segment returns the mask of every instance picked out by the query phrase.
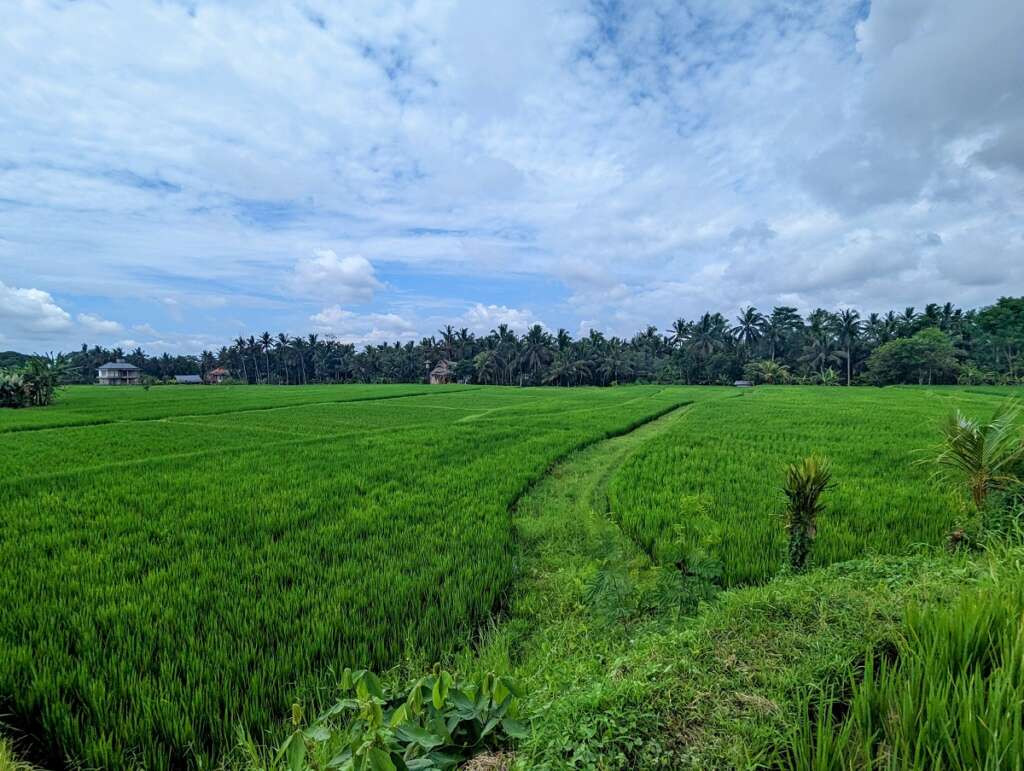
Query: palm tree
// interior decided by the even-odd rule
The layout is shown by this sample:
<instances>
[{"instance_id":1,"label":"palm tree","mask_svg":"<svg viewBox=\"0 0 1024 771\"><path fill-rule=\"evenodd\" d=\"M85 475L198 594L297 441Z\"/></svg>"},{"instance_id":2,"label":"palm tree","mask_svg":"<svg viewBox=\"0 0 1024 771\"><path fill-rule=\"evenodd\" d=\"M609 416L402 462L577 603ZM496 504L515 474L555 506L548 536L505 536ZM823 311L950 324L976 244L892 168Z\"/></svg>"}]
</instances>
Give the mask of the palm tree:
<instances>
[{"instance_id":1,"label":"palm tree","mask_svg":"<svg viewBox=\"0 0 1024 771\"><path fill-rule=\"evenodd\" d=\"M247 370L245 362L245 349L246 341L241 335L234 340L234 346L238 354L241 363L243 374L243 379L247 385L248 383L248 379Z\"/></svg>"},{"instance_id":2,"label":"palm tree","mask_svg":"<svg viewBox=\"0 0 1024 771\"><path fill-rule=\"evenodd\" d=\"M600 362L599 371L604 383L619 382L628 378L633 372L627 349L618 339L613 338Z\"/></svg>"},{"instance_id":3,"label":"palm tree","mask_svg":"<svg viewBox=\"0 0 1024 771\"><path fill-rule=\"evenodd\" d=\"M265 331L260 337L257 342L264 355L265 365L265 376L266 374L265 384L269 384L270 379L269 356L269 352L273 343L273 339L268 331Z\"/></svg>"},{"instance_id":4,"label":"palm tree","mask_svg":"<svg viewBox=\"0 0 1024 771\"><path fill-rule=\"evenodd\" d=\"M833 327L844 350L843 356L846 360L846 385L850 387L852 378L852 349L864 325L860 320L860 314L855 310L847 308L842 310L833 317Z\"/></svg>"},{"instance_id":5,"label":"palm tree","mask_svg":"<svg viewBox=\"0 0 1024 771\"><path fill-rule=\"evenodd\" d=\"M725 319L718 313L713 314L705 312L697 322L691 326L688 341L690 348L705 358L725 346Z\"/></svg>"},{"instance_id":6,"label":"palm tree","mask_svg":"<svg viewBox=\"0 0 1024 771\"><path fill-rule=\"evenodd\" d=\"M299 368L302 378L302 382L304 385L308 382L306 374L305 360L306 352L308 349L306 339L302 337L297 336L291 340L291 346L295 353L299 364Z\"/></svg>"},{"instance_id":7,"label":"palm tree","mask_svg":"<svg viewBox=\"0 0 1024 771\"><path fill-rule=\"evenodd\" d=\"M550 337L539 324L535 324L528 331L522 342L522 348L520 356L520 362L527 374L534 378L539 370L548 364L551 360L552 356L550 347L551 343Z\"/></svg>"},{"instance_id":8,"label":"palm tree","mask_svg":"<svg viewBox=\"0 0 1024 771\"><path fill-rule=\"evenodd\" d=\"M573 341L569 332L563 328L559 328L556 334L555 339L556 344L559 351L567 351L572 345Z\"/></svg>"},{"instance_id":9,"label":"palm tree","mask_svg":"<svg viewBox=\"0 0 1024 771\"><path fill-rule=\"evenodd\" d=\"M256 385L259 385L259 357L257 354L259 350L259 343L251 334L246 344L249 348L249 352L252 353L253 359L253 370L256 374Z\"/></svg>"},{"instance_id":10,"label":"palm tree","mask_svg":"<svg viewBox=\"0 0 1024 771\"><path fill-rule=\"evenodd\" d=\"M479 352L474 359L474 363L477 379L481 384L495 383L500 371L500 367L497 355L494 349L489 349Z\"/></svg>"},{"instance_id":11,"label":"palm tree","mask_svg":"<svg viewBox=\"0 0 1024 771\"><path fill-rule=\"evenodd\" d=\"M804 354L801 358L817 371L820 377L824 378L827 363L838 361L839 357L836 353L834 340L826 329L810 334L804 350Z\"/></svg>"},{"instance_id":12,"label":"palm tree","mask_svg":"<svg viewBox=\"0 0 1024 771\"><path fill-rule=\"evenodd\" d=\"M283 365L285 374L285 380L286 384L290 382L289 355L291 342L286 333L278 333L274 346L278 357L278 364Z\"/></svg>"},{"instance_id":13,"label":"palm tree","mask_svg":"<svg viewBox=\"0 0 1024 771\"><path fill-rule=\"evenodd\" d=\"M672 325L670 329L669 339L672 345L679 346L683 344L689 336L691 329L691 323L682 318L678 318Z\"/></svg>"},{"instance_id":14,"label":"palm tree","mask_svg":"<svg viewBox=\"0 0 1024 771\"><path fill-rule=\"evenodd\" d=\"M774 384L785 383L789 377L789 369L784 365L771 360L762 360L749 366L749 370L752 375L754 380L767 384Z\"/></svg>"},{"instance_id":15,"label":"palm tree","mask_svg":"<svg viewBox=\"0 0 1024 771\"><path fill-rule=\"evenodd\" d=\"M975 506L980 509L990 491L1018 482L1013 468L1024 456L1024 437L1017 422L1022 410L1018 402L1006 400L986 424L966 417L958 409L949 415L942 428L942 441L935 461L946 474L956 477L965 477Z\"/></svg>"},{"instance_id":16,"label":"palm tree","mask_svg":"<svg viewBox=\"0 0 1024 771\"><path fill-rule=\"evenodd\" d=\"M908 306L897 318L902 336L912 336L916 329L919 316L913 306Z\"/></svg>"},{"instance_id":17,"label":"palm tree","mask_svg":"<svg viewBox=\"0 0 1024 771\"><path fill-rule=\"evenodd\" d=\"M749 350L763 337L766 325L766 318L751 305L741 310L741 315L737 317L737 325L731 328L730 332L742 345Z\"/></svg>"},{"instance_id":18,"label":"palm tree","mask_svg":"<svg viewBox=\"0 0 1024 771\"><path fill-rule=\"evenodd\" d=\"M445 359L449 361L453 360L454 356L454 350L456 335L454 328L450 325L446 325L443 329L438 332L441 336L442 343L445 350Z\"/></svg>"}]
</instances>

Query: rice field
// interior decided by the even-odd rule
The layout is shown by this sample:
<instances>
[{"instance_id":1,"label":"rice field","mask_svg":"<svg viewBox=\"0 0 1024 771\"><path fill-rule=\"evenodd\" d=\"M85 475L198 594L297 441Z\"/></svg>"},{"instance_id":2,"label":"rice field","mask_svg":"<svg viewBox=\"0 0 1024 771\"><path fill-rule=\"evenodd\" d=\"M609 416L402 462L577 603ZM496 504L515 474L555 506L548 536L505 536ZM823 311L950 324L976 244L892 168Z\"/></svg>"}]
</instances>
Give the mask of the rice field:
<instances>
[{"instance_id":1,"label":"rice field","mask_svg":"<svg viewBox=\"0 0 1024 771\"><path fill-rule=\"evenodd\" d=\"M694 404L672 430L649 442L620 468L609 487L611 508L624 530L660 562L674 562L696 552L719 561L726 586L764 582L777 573L784 561L785 536L781 516L786 503L781 489L786 466L812 453L832 460L834 486L822 496L827 509L820 517L811 561L818 566L874 553L904 553L923 545L941 545L964 512L964 499L933 478L934 467L921 462L938 440L938 421L955 406L972 415L989 417L1008 392L1000 389L918 388L869 389L762 387L728 397Z\"/></svg>"},{"instance_id":2,"label":"rice field","mask_svg":"<svg viewBox=\"0 0 1024 771\"><path fill-rule=\"evenodd\" d=\"M346 665L387 669L408 656L431 660L466 644L494 608L513 576L514 545L510 506L554 461L574 448L627 429L686 401L686 389L653 387L572 390L336 386L303 388L69 389L58 408L0 413L5 452L0 457L0 608L0 716L36 741L35 751L52 766L175 768L211 765L232 745L238 723L257 731L276 727L296 694L310 693Z\"/></svg>"},{"instance_id":3,"label":"rice field","mask_svg":"<svg viewBox=\"0 0 1024 771\"><path fill-rule=\"evenodd\" d=\"M609 483L610 508L623 529L659 561L676 560L696 546L720 560L727 585L765 581L780 568L783 552L781 481L785 464L815 451L833 458L836 487L828 492L814 553L816 564L943 543L962 502L930 480L930 470L913 462L936 439L935 424L953 405L987 416L1006 394L998 389L717 388L642 386L570 389L411 386L70 388L53 408L0 412L0 609L0 719L34 740L33 753L50 766L163 769L212 766L233 746L238 724L257 732L278 728L293 699L327 686L344 666L386 669L409 659L430 662L469 644L515 581L516 533L511 512L517 499L559 459L581 446L625 431L683 405L686 412L626 459Z\"/></svg>"}]
</instances>

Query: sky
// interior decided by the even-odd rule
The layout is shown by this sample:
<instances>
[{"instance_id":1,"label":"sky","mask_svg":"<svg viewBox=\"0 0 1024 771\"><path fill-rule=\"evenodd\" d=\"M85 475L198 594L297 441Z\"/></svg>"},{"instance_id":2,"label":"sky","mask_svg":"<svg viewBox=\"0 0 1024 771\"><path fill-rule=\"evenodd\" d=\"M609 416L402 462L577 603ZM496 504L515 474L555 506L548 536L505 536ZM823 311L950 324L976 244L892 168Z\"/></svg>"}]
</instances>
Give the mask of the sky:
<instances>
[{"instance_id":1,"label":"sky","mask_svg":"<svg viewBox=\"0 0 1024 771\"><path fill-rule=\"evenodd\" d=\"M686 0L400 0L276 0L13 0L0 31L0 348L32 352L77 348L82 342L179 354L217 348L240 334L317 332L359 345L420 339L448 323L484 334L499 323L625 335L714 309L734 317L742 306L856 307L866 312L946 301L973 308L1024 291L1024 22L1021 0Z\"/></svg>"}]
</instances>

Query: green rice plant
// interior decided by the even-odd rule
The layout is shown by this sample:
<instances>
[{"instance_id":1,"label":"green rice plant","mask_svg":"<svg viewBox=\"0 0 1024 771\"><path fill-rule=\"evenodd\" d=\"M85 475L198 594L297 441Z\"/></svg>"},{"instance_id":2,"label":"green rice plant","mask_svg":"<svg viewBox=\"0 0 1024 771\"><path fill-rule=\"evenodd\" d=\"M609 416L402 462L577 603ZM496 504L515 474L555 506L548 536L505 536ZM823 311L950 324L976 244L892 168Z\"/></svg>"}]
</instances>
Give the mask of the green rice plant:
<instances>
[{"instance_id":1,"label":"green rice plant","mask_svg":"<svg viewBox=\"0 0 1024 771\"><path fill-rule=\"evenodd\" d=\"M828 494L829 514L817 524L814 550L807 561L810 568L867 555L905 553L927 546L942 547L964 509L960 492L934 485L929 468L916 462L935 441L934 425L955 406L965 411L992 410L1002 396L971 393L961 388L833 389L765 386L730 397L697 400L670 430L650 441L622 465L609 484L610 510L623 529L661 565L678 561L685 545L702 548L721 562L723 587L765 582L787 561L787 535L779 525L779 480L793 457L828 456L836 482ZM710 543L704 536L714 531Z\"/></svg>"},{"instance_id":2,"label":"green rice plant","mask_svg":"<svg viewBox=\"0 0 1024 771\"><path fill-rule=\"evenodd\" d=\"M785 517L788 536L788 564L790 569L799 572L805 569L817 529L817 516L824 510L824 506L820 501L820 497L830 485L832 473L829 460L811 456L788 467L785 484L783 490L788 500Z\"/></svg>"},{"instance_id":3,"label":"green rice plant","mask_svg":"<svg viewBox=\"0 0 1024 771\"><path fill-rule=\"evenodd\" d=\"M935 461L954 483L966 480L974 506L981 510L989 493L1019 482L1013 468L1024 456L1024 434L1018 422L1021 412L1019 404L1014 401L1004 401L998 408L990 420L984 423L966 416L958 409L949 413L941 428L942 438Z\"/></svg>"},{"instance_id":4,"label":"green rice plant","mask_svg":"<svg viewBox=\"0 0 1024 771\"><path fill-rule=\"evenodd\" d=\"M237 724L274 737L294 700L325 690L346 666L386 670L402 662L435 661L470 641L499 605L512 579L517 548L509 509L558 459L580 446L620 433L689 401L688 389L652 387L577 390L366 386L313 386L290 389L225 388L163 389L70 388L52 409L83 423L59 427L43 422L6 434L0 460L0 711L17 732L38 740L27 750L47 766L164 769L215 765L234 744Z\"/></svg>"},{"instance_id":5,"label":"green rice plant","mask_svg":"<svg viewBox=\"0 0 1024 771\"><path fill-rule=\"evenodd\" d=\"M1024 768L1024 602L1024 586L1019 579L1014 582L967 593L952 606L941 610L912 606L907 613L907 638L898 645L896 659L869 653L863 666L851 671L848 694L844 697L826 696L810 700L780 758L779 767L796 771L867 771L871 769L906 771L945 769L952 771L989 771Z\"/></svg>"}]
</instances>

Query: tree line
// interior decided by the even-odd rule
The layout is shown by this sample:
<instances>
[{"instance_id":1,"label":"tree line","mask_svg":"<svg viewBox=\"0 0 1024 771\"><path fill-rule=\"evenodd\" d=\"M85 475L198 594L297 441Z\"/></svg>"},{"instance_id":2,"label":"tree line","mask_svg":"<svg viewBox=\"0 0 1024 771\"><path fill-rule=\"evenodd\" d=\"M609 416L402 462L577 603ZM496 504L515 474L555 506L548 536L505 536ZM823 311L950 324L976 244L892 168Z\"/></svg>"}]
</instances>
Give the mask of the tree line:
<instances>
[{"instance_id":1,"label":"tree line","mask_svg":"<svg viewBox=\"0 0 1024 771\"><path fill-rule=\"evenodd\" d=\"M754 382L839 385L936 384L1020 384L1024 379L1019 355L1024 347L1024 298L1002 298L986 308L965 310L948 303L864 316L850 307L833 311L818 308L804 317L793 307L777 306L767 313L748 306L733 319L710 311L693 320L680 318L664 331L650 325L629 338L609 336L595 330L578 339L562 328L553 333L536 324L520 335L503 323L483 336L449 326L422 340L357 347L332 336L272 334L241 336L216 351L203 351L200 356L149 356L140 348L131 351L84 346L66 357L79 382L94 382L98 365L121 358L141 368L148 382L168 381L176 374L205 373L217 367L227 368L236 382L255 384L358 383L424 382L440 360L450 361L455 380L482 384L575 386L641 382L696 384L730 384L743 378Z\"/></svg>"}]
</instances>

